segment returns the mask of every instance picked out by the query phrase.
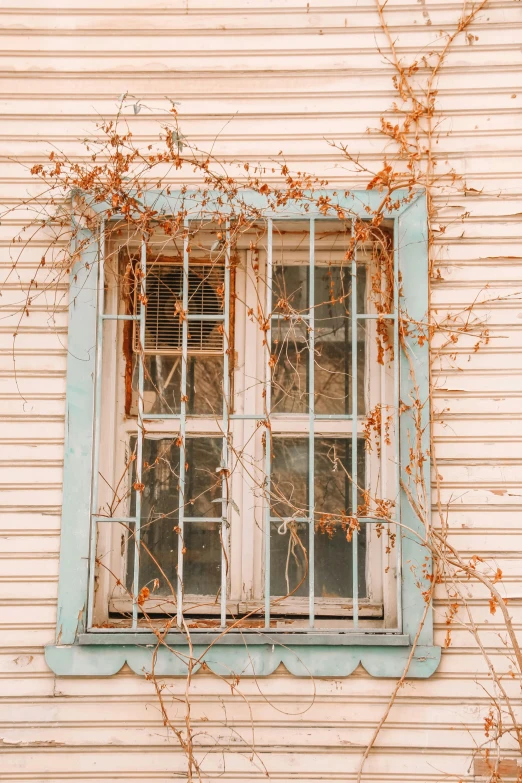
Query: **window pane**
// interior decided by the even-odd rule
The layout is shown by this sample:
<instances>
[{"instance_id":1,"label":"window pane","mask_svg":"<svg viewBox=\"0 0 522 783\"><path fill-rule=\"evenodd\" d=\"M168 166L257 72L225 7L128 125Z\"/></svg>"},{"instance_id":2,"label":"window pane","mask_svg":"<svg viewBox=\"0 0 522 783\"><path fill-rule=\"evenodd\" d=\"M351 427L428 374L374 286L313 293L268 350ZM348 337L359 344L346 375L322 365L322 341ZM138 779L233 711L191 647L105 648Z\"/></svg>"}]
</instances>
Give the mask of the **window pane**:
<instances>
[{"instance_id":1,"label":"window pane","mask_svg":"<svg viewBox=\"0 0 522 783\"><path fill-rule=\"evenodd\" d=\"M352 323L352 253L351 222L336 220L317 220L315 226L314 316L315 356L315 409L318 414L342 415L351 413L352 405ZM364 394L365 348L362 331L358 330L357 349L358 373L358 414L364 414ZM358 262L357 273L357 313L366 313L366 267Z\"/></svg>"},{"instance_id":2,"label":"window pane","mask_svg":"<svg viewBox=\"0 0 522 783\"><path fill-rule=\"evenodd\" d=\"M147 584L151 590L154 579L160 580L156 594L170 594L177 586L177 573L179 505L179 449L174 438L151 439L147 438L143 442L143 471L142 480L144 487L141 497L141 539L143 543L140 554L140 588ZM188 438L186 442L185 517L221 517L221 504L211 502L221 497L221 478L216 470L220 466L222 442L221 438ZM187 550L184 556L185 593L190 583L191 590L199 594L208 593L208 586L215 583L211 568L207 578L200 580L198 575L203 563L209 563L209 552L216 552L215 534L212 527L203 522L190 525L187 521L185 532L185 546ZM132 565L130 557L127 563L127 587L132 587ZM135 515L135 493L131 492L130 515ZM136 462L132 461L131 486L136 482ZM193 530L198 524L203 526L201 534ZM135 448L136 439L132 438L130 446L132 452ZM205 552L199 552L199 545L204 546ZM219 570L220 556L219 563L212 568Z\"/></svg>"},{"instance_id":3,"label":"window pane","mask_svg":"<svg viewBox=\"0 0 522 783\"><path fill-rule=\"evenodd\" d=\"M188 415L210 415L216 417L221 417L223 413L223 357L205 356L189 356L187 372L187 392L188 400L187 405Z\"/></svg>"},{"instance_id":4,"label":"window pane","mask_svg":"<svg viewBox=\"0 0 522 783\"><path fill-rule=\"evenodd\" d=\"M324 598L348 598L353 597L353 539L348 541L346 531L338 524L330 524L323 530L318 523L315 529L315 595L317 599ZM366 597L365 561L366 549L366 529L364 524L357 536L358 556L358 598Z\"/></svg>"},{"instance_id":5,"label":"window pane","mask_svg":"<svg viewBox=\"0 0 522 783\"><path fill-rule=\"evenodd\" d=\"M320 414L350 414L352 409L352 374L351 269L347 266L316 266L314 275L315 285L314 329L315 343L315 413ZM363 415L365 408L364 384L365 370L365 343L363 330L358 327L357 353L358 397L358 413ZM364 312L366 273L364 266L357 269L357 296L359 312Z\"/></svg>"},{"instance_id":6,"label":"window pane","mask_svg":"<svg viewBox=\"0 0 522 783\"><path fill-rule=\"evenodd\" d=\"M352 559L353 541L347 517L352 514L352 456L351 439L343 438L328 438L316 437L315 442L315 559L315 594L317 598L353 597L353 578ZM366 546L366 528L363 524L357 536L358 552L358 591L360 599L366 596L365 560ZM357 485L359 486L357 504L362 502L362 490L365 485L365 456L363 440L358 439L358 448Z\"/></svg>"},{"instance_id":7,"label":"window pane","mask_svg":"<svg viewBox=\"0 0 522 783\"><path fill-rule=\"evenodd\" d=\"M272 388L271 411L275 413L306 413L308 408L309 349L308 344L309 336L307 324L300 322L272 319L271 343L272 342L271 354L274 365L272 369Z\"/></svg>"},{"instance_id":8,"label":"window pane","mask_svg":"<svg viewBox=\"0 0 522 783\"><path fill-rule=\"evenodd\" d=\"M314 459L314 491L315 495L314 532L315 593L317 598L351 597L353 593L352 566L353 541L349 528L349 516L352 512L351 491L351 439L316 437ZM299 517L308 517L308 438L277 437L273 439L271 486L272 503L271 516L281 518L271 525L271 595L286 595L295 590L294 596L305 596L308 592L308 522L298 522ZM366 596L366 530L363 525L358 535L359 565L359 598ZM363 440L358 439L358 503L361 502L365 479L365 456Z\"/></svg>"},{"instance_id":9,"label":"window pane","mask_svg":"<svg viewBox=\"0 0 522 783\"><path fill-rule=\"evenodd\" d=\"M352 284L351 223L337 220L316 220L315 225L314 314L315 365L314 380L315 413L325 415L342 415L351 413L352 403ZM302 221L292 221L287 223L274 223L273 246L272 303L274 317L271 324L272 334L271 345L273 390L272 395L272 411L278 413L306 413L308 409L308 383L309 377L308 354L311 333L306 319L310 316L309 295L309 224ZM358 328L357 346L358 414L365 412L365 373L366 351L363 329ZM367 289L367 271L365 263L357 263L357 312L366 313Z\"/></svg>"},{"instance_id":10,"label":"window pane","mask_svg":"<svg viewBox=\"0 0 522 783\"><path fill-rule=\"evenodd\" d=\"M216 501L222 497L221 476L218 471L220 466L223 442L221 438L206 438L189 438L186 445L185 512L185 517L221 517L221 504Z\"/></svg>"},{"instance_id":11,"label":"window pane","mask_svg":"<svg viewBox=\"0 0 522 783\"><path fill-rule=\"evenodd\" d=\"M352 457L351 438L335 438L316 436L315 441L314 468L315 472L315 503L316 519L324 514L351 514L357 510L352 508ZM358 463L357 468L357 504L362 503L362 491L365 486L365 454L364 443L362 439L358 439L357 448Z\"/></svg>"},{"instance_id":12,"label":"window pane","mask_svg":"<svg viewBox=\"0 0 522 783\"><path fill-rule=\"evenodd\" d=\"M271 408L275 413L306 413L308 408L308 325L300 316L309 316L309 261L310 247L309 240L310 230L309 221L275 221L273 225L272 282L272 312L279 315L271 320L272 393Z\"/></svg>"},{"instance_id":13,"label":"window pane","mask_svg":"<svg viewBox=\"0 0 522 783\"><path fill-rule=\"evenodd\" d=\"M278 522L271 525L271 547L270 582L272 595L289 595L302 596L308 594L308 543L309 527L308 522L302 523L292 520L284 522L284 518L293 517L308 517L309 512L308 497L309 475L308 442L307 438L287 438L280 437L272 439L271 493L271 516L281 518Z\"/></svg>"},{"instance_id":14,"label":"window pane","mask_svg":"<svg viewBox=\"0 0 522 783\"><path fill-rule=\"evenodd\" d=\"M273 266L272 293L272 303L273 313L291 314L307 313L309 308L309 272L308 261L304 261L305 265L288 265L278 264ZM293 254L289 251L286 258L291 259ZM308 252L308 245L305 250Z\"/></svg>"},{"instance_id":15,"label":"window pane","mask_svg":"<svg viewBox=\"0 0 522 783\"><path fill-rule=\"evenodd\" d=\"M153 355L143 355L144 365L144 414L168 413L172 414L181 413L181 356ZM189 415L208 415L218 417L222 415L223 365L223 358L214 356L189 356L187 364L187 411ZM135 354L133 377L133 399L130 415L137 415L139 357Z\"/></svg>"},{"instance_id":16,"label":"window pane","mask_svg":"<svg viewBox=\"0 0 522 783\"><path fill-rule=\"evenodd\" d=\"M308 438L275 437L272 442L272 457L270 485L271 489L271 516L283 518L292 516L299 517L308 517L308 487L309 481Z\"/></svg>"},{"instance_id":17,"label":"window pane","mask_svg":"<svg viewBox=\"0 0 522 783\"><path fill-rule=\"evenodd\" d=\"M309 592L308 537L308 523L301 523L292 521L286 525L274 523L271 524L271 565L270 584L271 596L285 596L290 595L298 597L307 596Z\"/></svg>"},{"instance_id":18,"label":"window pane","mask_svg":"<svg viewBox=\"0 0 522 783\"><path fill-rule=\"evenodd\" d=\"M184 555L183 586L185 595L193 594L198 595L217 595L221 585L221 552L220 523L194 523L186 522L184 528L184 546L186 550Z\"/></svg>"},{"instance_id":19,"label":"window pane","mask_svg":"<svg viewBox=\"0 0 522 783\"><path fill-rule=\"evenodd\" d=\"M309 306L309 262L310 234L309 221L274 221L272 237L272 308L274 313L307 313Z\"/></svg>"}]
</instances>

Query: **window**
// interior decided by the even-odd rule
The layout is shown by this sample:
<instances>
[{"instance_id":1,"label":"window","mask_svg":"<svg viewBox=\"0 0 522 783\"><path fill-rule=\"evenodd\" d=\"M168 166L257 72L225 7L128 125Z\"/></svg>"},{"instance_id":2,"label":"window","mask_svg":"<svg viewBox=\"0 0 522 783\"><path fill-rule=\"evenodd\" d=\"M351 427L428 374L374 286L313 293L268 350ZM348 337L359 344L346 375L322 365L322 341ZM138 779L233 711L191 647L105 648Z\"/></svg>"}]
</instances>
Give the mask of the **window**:
<instances>
[{"instance_id":1,"label":"window","mask_svg":"<svg viewBox=\"0 0 522 783\"><path fill-rule=\"evenodd\" d=\"M249 650L255 647L259 674L279 657L292 671L349 672L360 661L384 675L405 661L423 608L422 569L427 554L413 534L420 526L401 489L401 466L413 420L405 402L412 385L399 339L399 318L410 290L413 324L426 317L426 209L422 194L373 228L368 221L369 193L341 197L330 193L322 195L339 206L340 217L299 203L243 220L233 208L227 216L188 198L183 230L170 235L162 227L145 237L129 236L123 220L91 240L74 272L70 338L77 350L70 353L68 376L68 433L64 494L60 608L57 645L48 648L48 660L55 671L102 657L108 670L132 646L154 643L153 629L168 626L171 645L203 644L219 639L211 654L252 667ZM422 630L412 669L426 677L438 663L438 649L432 647L430 622ZM64 546L80 564L83 580L72 599L70 565ZM427 401L427 360L422 345L413 352ZM319 647L326 651L321 663L303 661ZM71 607L82 599L75 627ZM89 483L78 486L79 469Z\"/></svg>"}]
</instances>

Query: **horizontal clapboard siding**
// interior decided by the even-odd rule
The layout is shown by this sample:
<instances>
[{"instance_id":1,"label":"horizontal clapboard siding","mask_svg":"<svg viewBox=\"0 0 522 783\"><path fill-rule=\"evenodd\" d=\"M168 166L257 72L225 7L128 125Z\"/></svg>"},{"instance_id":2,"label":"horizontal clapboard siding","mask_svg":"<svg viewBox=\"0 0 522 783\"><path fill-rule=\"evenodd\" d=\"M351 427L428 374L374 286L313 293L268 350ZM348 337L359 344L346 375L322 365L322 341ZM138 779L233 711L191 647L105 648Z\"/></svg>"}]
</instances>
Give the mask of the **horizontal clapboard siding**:
<instances>
[{"instance_id":1,"label":"horizontal clapboard siding","mask_svg":"<svg viewBox=\"0 0 522 783\"><path fill-rule=\"evenodd\" d=\"M169 3L117 0L57 4L49 0L20 0L0 7L0 209L12 208L0 225L0 697L1 781L167 781L183 776L187 764L176 740L163 726L152 686L126 669L110 679L56 679L45 665L42 647L53 639L56 618L67 337L67 285L49 286L54 274L39 266L45 242L36 236L12 272L20 248L11 241L30 213L18 204L39 187L29 173L32 164L45 161L53 143L76 161L84 154L80 139L91 132L100 115L111 116L119 94L127 91L149 106L134 121L135 141L145 144L155 136L167 95L180 103L182 130L192 140L230 163L255 162L267 167L267 179L277 183L279 151L291 167L326 177L331 185L366 186L363 175L349 175L341 155L326 142L342 141L370 168L380 168L384 146L379 136L366 133L395 100L388 50L373 2L278 0L173 0ZM444 120L435 152L442 168L454 168L472 190L434 195L443 234L436 234L432 306L436 322L458 315L475 302L474 317L488 326L490 342L475 352L476 334L463 335L450 349L441 333L434 339L434 428L441 499L449 504L450 541L463 553L492 557L505 574L501 585L518 633L522 633L522 531L522 154L520 150L522 91L522 5L492 0L473 26L473 42L459 37L441 71L437 99ZM225 783L270 778L282 783L355 780L361 753L387 705L394 682L370 679L361 668L347 679L312 681L290 677L282 670L259 682L243 680L234 694L226 684L202 672L194 678L191 701L199 755L206 754L205 770ZM473 751L482 741L492 687L487 665L472 633L457 625L437 673L430 680L409 682L402 690L364 769L366 783L473 781ZM462 4L444 0L418 3L389 0L386 13L399 55L408 58L443 45L440 31L454 31ZM492 616L484 587L464 584L481 639L497 670L509 674L500 612ZM435 604L435 639L441 645L446 635L447 588L441 584ZM507 675L504 684L518 710L522 703L517 683ZM29 289L32 297L31 316L19 318ZM169 692L182 696L185 683L172 679ZM516 748L507 741L503 758L516 759ZM172 715L183 718L183 707L170 704Z\"/></svg>"}]
</instances>

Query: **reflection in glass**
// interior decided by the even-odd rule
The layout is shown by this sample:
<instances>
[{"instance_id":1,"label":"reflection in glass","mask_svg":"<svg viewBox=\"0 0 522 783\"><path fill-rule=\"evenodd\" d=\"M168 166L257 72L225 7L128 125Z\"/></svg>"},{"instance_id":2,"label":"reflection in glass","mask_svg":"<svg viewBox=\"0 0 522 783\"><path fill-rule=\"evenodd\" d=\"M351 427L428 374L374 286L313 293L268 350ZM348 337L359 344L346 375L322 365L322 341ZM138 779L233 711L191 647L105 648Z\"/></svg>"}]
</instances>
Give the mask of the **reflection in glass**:
<instances>
[{"instance_id":1,"label":"reflection in glass","mask_svg":"<svg viewBox=\"0 0 522 783\"><path fill-rule=\"evenodd\" d=\"M146 584L151 590L155 579L159 579L159 587L154 593L161 595L171 594L171 588L177 589L177 567L179 505L179 449L174 438L164 438L156 440L146 438L143 442L143 488L141 496L141 539L143 544L140 554L140 588ZM188 438L186 442L185 517L219 517L221 512L220 504L212 502L221 499L221 478L216 469L220 466L222 443L221 438ZM215 581L215 574L219 572L221 555L216 547L213 523L188 523L185 532L184 578L186 593L190 589L198 594L212 594ZM127 586L132 587L132 565L129 557L127 564ZM136 481L135 460L131 464L131 487ZM135 492L131 492L130 515L135 514ZM197 547L204 544L206 549L203 555ZM201 534L193 530L199 525L203 526ZM135 449L135 437L130 444L131 450Z\"/></svg>"},{"instance_id":2,"label":"reflection in glass","mask_svg":"<svg viewBox=\"0 0 522 783\"><path fill-rule=\"evenodd\" d=\"M316 437L314 457L314 539L315 593L318 598L347 598L353 596L352 561L353 541L349 532L349 517L352 512L351 439ZM275 437L273 441L271 484L272 501L271 516L280 518L271 527L271 595L308 595L308 522L299 521L303 517L308 517L308 500L309 470L307 438ZM359 597L366 596L366 533L364 525L357 536L359 559ZM361 502L365 478L363 441L358 440L358 503Z\"/></svg>"}]
</instances>

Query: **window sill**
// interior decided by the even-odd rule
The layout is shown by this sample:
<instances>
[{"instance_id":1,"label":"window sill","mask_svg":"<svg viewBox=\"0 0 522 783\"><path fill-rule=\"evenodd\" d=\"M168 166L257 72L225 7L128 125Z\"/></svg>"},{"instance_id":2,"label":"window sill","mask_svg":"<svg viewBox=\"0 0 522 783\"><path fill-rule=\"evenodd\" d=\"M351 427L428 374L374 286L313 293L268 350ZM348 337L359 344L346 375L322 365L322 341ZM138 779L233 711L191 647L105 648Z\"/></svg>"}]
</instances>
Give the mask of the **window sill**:
<instances>
[{"instance_id":1,"label":"window sill","mask_svg":"<svg viewBox=\"0 0 522 783\"><path fill-rule=\"evenodd\" d=\"M325 634L302 634L296 639L297 634L237 634L208 648L216 634L205 633L193 640L194 673L203 665L219 676L268 676L282 664L292 675L304 677L344 677L349 675L361 664L372 677L401 677L407 664L411 649L409 636L402 634L331 634L325 640ZM110 676L116 674L126 663L138 675L186 676L190 650L181 634L169 634L167 641L169 647L162 645L157 648L157 641L152 634L131 634L92 633L80 635L80 643L72 645L48 645L45 650L46 663L59 676ZM439 663L441 652L440 647L419 645L415 650L408 671L409 678L426 678L432 675Z\"/></svg>"},{"instance_id":2,"label":"window sill","mask_svg":"<svg viewBox=\"0 0 522 783\"><path fill-rule=\"evenodd\" d=\"M309 609L309 597L298 597L284 598L280 596L273 596L274 603L271 607L271 619L281 621L288 615L295 621L300 615L308 621ZM221 604L216 599L216 595L184 595L183 612L185 617L204 614L210 619L221 615ZM353 618L353 600L349 598L316 598L314 604L316 618ZM153 595L140 606L139 615L143 612L150 617L165 616L169 618L175 613L178 597ZM253 613L252 620L264 616L258 612L261 604L263 606L263 599L246 601L228 599L226 609L230 619ZM358 598L359 618L366 620L371 619L382 619L384 612L383 604L363 598ZM108 607L109 615L116 614L129 617L132 613L132 598L125 595L111 598Z\"/></svg>"},{"instance_id":3,"label":"window sill","mask_svg":"<svg viewBox=\"0 0 522 783\"><path fill-rule=\"evenodd\" d=\"M328 633L308 631L282 632L265 632L261 630L245 630L241 632L229 632L222 634L218 631L200 631L196 630L190 633L193 646L207 646L216 642L220 645L231 645L244 647L254 645L345 646L410 646L410 638L408 634L376 633L332 632ZM158 641L154 634L147 632L109 632L90 632L79 635L79 645L129 645L156 646ZM176 632L169 632L164 640L168 645L175 648L187 646L186 635Z\"/></svg>"}]
</instances>

